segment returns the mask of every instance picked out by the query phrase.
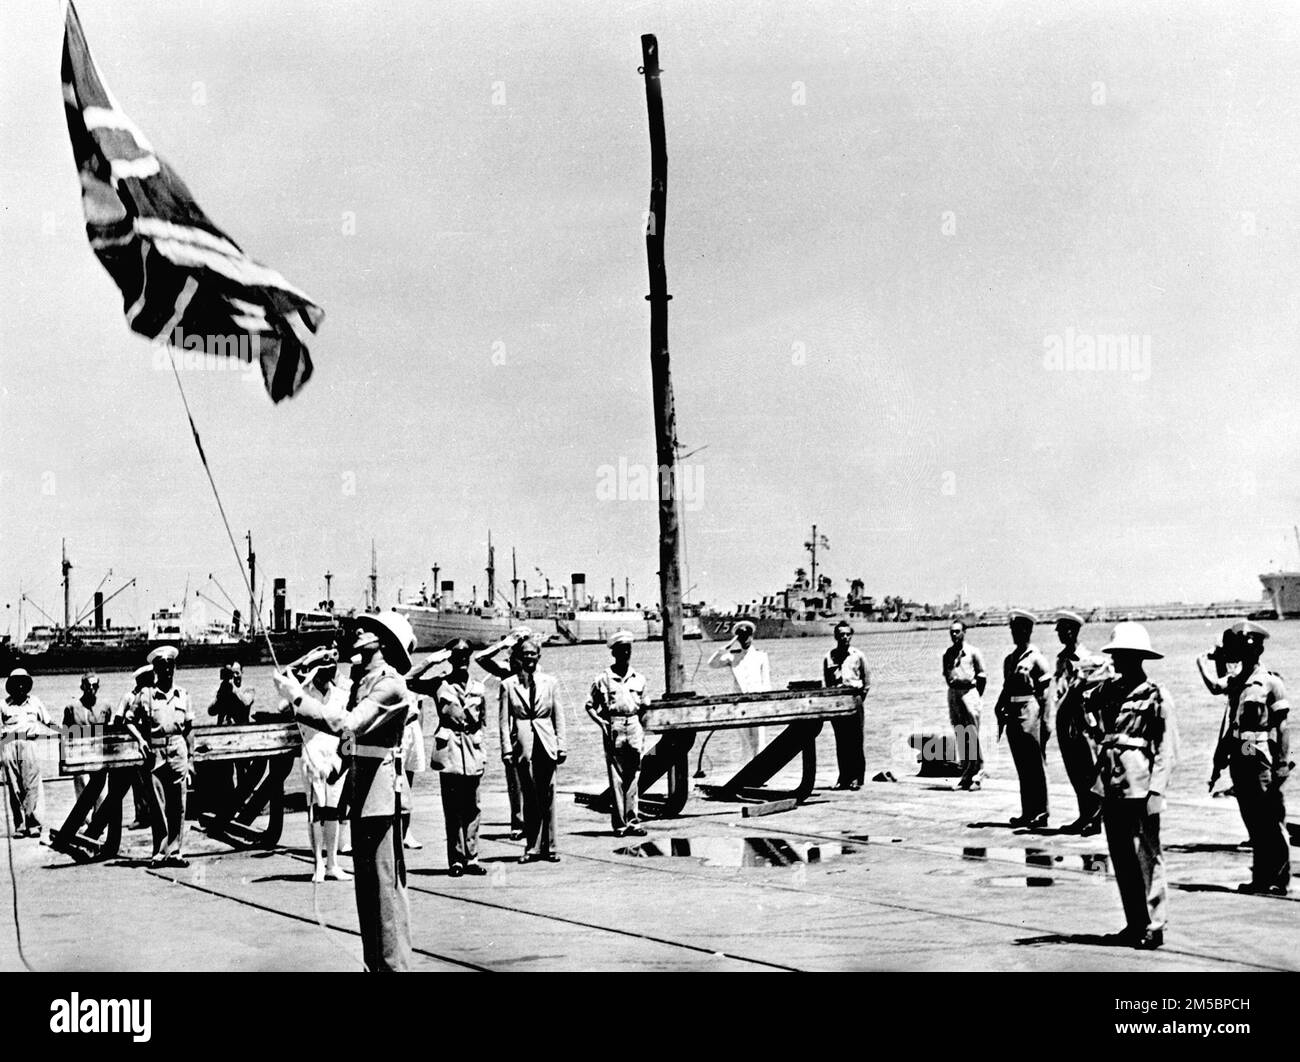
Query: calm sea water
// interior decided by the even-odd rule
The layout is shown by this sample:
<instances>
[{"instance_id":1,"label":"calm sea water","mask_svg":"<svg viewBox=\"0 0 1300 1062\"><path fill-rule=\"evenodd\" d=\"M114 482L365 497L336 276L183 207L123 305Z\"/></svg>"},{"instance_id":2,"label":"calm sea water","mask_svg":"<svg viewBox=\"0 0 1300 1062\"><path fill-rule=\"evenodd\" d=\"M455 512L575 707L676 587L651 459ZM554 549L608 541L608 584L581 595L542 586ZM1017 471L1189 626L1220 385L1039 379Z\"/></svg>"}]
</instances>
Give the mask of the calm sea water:
<instances>
[{"instance_id":1,"label":"calm sea water","mask_svg":"<svg viewBox=\"0 0 1300 1062\"><path fill-rule=\"evenodd\" d=\"M912 731L948 729L946 691L940 673L940 656L948 644L946 629L902 630L891 628L858 633L854 643L865 652L874 678L867 704L868 774L887 768L898 774L915 774L917 760L905 742ZM1171 691L1180 737L1180 757L1171 789L1182 796L1203 794L1224 701L1207 693L1196 672L1194 656L1216 645L1225 620L1150 622L1153 645L1166 657L1149 665L1148 674ZM595 785L605 776L599 733L582 709L591 681L609 662L604 645L552 647L543 652L541 669L557 676L568 708L570 758L561 771L561 785ZM985 699L984 743L991 773L999 777L1015 777L1005 740L995 746L992 707L1000 686L1000 661L1011 646L1007 629L987 627L968 631L968 643L980 647L993 674ZM814 639L787 639L757 643L770 655L773 684L820 678L821 658L831 645ZM1270 668L1300 683L1300 623L1273 623L1265 661ZM730 693L730 673L709 668L706 661L719 642L686 642L687 685L699 693ZM188 689L202 724L219 681L215 668L178 671L178 683ZM36 692L58 718L64 705L78 695L78 676L37 676ZM711 776L737 760L740 746L734 733L718 732L707 746L704 763ZM658 643L637 644L632 665L646 674L654 695L663 689L662 646ZM245 670L245 686L256 693L255 709L273 707L275 696L268 666ZM101 694L112 703L130 686L130 675L101 675ZM1095 650L1107 641L1111 627L1090 626L1083 631L1082 643ZM1034 643L1052 659L1059 647L1051 627L1041 626ZM834 769L833 740L828 726L819 743L820 767ZM1063 784L1066 779L1054 738L1048 758L1049 778ZM489 747L496 749L496 722L489 719ZM499 766L490 760L489 775L500 781ZM494 705L496 681L487 680Z\"/></svg>"}]
</instances>

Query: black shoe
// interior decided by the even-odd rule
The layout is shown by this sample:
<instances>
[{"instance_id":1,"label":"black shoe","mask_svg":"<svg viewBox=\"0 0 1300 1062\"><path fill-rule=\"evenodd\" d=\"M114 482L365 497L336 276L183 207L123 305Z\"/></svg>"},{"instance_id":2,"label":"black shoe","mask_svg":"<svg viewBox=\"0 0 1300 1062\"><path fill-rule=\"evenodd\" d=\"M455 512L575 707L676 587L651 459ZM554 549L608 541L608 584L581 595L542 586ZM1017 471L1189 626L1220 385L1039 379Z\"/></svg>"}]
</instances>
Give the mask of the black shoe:
<instances>
[{"instance_id":1,"label":"black shoe","mask_svg":"<svg viewBox=\"0 0 1300 1062\"><path fill-rule=\"evenodd\" d=\"M525 831L519 830L511 830L509 834L509 839L517 841L525 838Z\"/></svg>"},{"instance_id":2,"label":"black shoe","mask_svg":"<svg viewBox=\"0 0 1300 1062\"><path fill-rule=\"evenodd\" d=\"M1081 834L1088 823L1085 819L1079 818L1059 828L1059 832L1065 834Z\"/></svg>"},{"instance_id":3,"label":"black shoe","mask_svg":"<svg viewBox=\"0 0 1300 1062\"><path fill-rule=\"evenodd\" d=\"M1267 886L1260 883L1252 882L1238 884L1237 889L1238 893L1251 894L1264 894L1267 890Z\"/></svg>"},{"instance_id":4,"label":"black shoe","mask_svg":"<svg viewBox=\"0 0 1300 1062\"><path fill-rule=\"evenodd\" d=\"M557 863L561 861L561 858L559 854L555 852L547 852L542 858L551 863Z\"/></svg>"},{"instance_id":5,"label":"black shoe","mask_svg":"<svg viewBox=\"0 0 1300 1062\"><path fill-rule=\"evenodd\" d=\"M863 784L861 780L855 780L850 781L847 785L847 789L850 791L859 791Z\"/></svg>"},{"instance_id":6,"label":"black shoe","mask_svg":"<svg viewBox=\"0 0 1300 1062\"><path fill-rule=\"evenodd\" d=\"M832 787L835 790L846 790L848 787L848 783L842 779L838 779Z\"/></svg>"},{"instance_id":7,"label":"black shoe","mask_svg":"<svg viewBox=\"0 0 1300 1062\"><path fill-rule=\"evenodd\" d=\"M540 857L534 854L526 853L518 857L517 862L521 864L526 864L538 861Z\"/></svg>"},{"instance_id":8,"label":"black shoe","mask_svg":"<svg viewBox=\"0 0 1300 1062\"><path fill-rule=\"evenodd\" d=\"M1095 836L1101 834L1103 828L1102 823L1099 819L1093 819L1084 824L1079 831L1080 836Z\"/></svg>"},{"instance_id":9,"label":"black shoe","mask_svg":"<svg viewBox=\"0 0 1300 1062\"><path fill-rule=\"evenodd\" d=\"M1162 946L1164 942L1163 929L1147 929L1139 935L1135 933L1133 947L1142 950L1153 950Z\"/></svg>"},{"instance_id":10,"label":"black shoe","mask_svg":"<svg viewBox=\"0 0 1300 1062\"><path fill-rule=\"evenodd\" d=\"M469 863L464 868L464 873L473 876L483 876L487 875L488 871L478 863Z\"/></svg>"},{"instance_id":11,"label":"black shoe","mask_svg":"<svg viewBox=\"0 0 1300 1062\"><path fill-rule=\"evenodd\" d=\"M465 872L464 868L459 864L452 864L449 868L449 876L454 877L461 877Z\"/></svg>"},{"instance_id":12,"label":"black shoe","mask_svg":"<svg viewBox=\"0 0 1300 1062\"><path fill-rule=\"evenodd\" d=\"M1029 821L1027 817L1022 815L1011 817L1008 821L1010 826L1018 828L1026 825Z\"/></svg>"},{"instance_id":13,"label":"black shoe","mask_svg":"<svg viewBox=\"0 0 1300 1062\"><path fill-rule=\"evenodd\" d=\"M648 831L642 827L634 825L626 828L623 832L623 836L643 837L648 836Z\"/></svg>"},{"instance_id":14,"label":"black shoe","mask_svg":"<svg viewBox=\"0 0 1300 1062\"><path fill-rule=\"evenodd\" d=\"M1048 828L1049 821L1047 812L1045 812L1039 814L1028 820L1025 824L1025 828L1029 830L1040 830Z\"/></svg>"}]
</instances>

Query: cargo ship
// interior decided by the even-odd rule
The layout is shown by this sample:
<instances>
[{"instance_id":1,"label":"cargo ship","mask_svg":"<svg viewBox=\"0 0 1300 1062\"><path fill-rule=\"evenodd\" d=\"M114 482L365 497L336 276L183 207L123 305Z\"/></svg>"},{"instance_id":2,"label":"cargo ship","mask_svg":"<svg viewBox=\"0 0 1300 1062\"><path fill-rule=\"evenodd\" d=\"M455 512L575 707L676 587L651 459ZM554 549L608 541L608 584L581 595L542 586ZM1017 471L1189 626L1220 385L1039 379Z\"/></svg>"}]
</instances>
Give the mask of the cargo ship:
<instances>
[{"instance_id":1,"label":"cargo ship","mask_svg":"<svg viewBox=\"0 0 1300 1062\"><path fill-rule=\"evenodd\" d=\"M293 660L318 645L332 644L342 631L339 618L330 611L305 611L295 618L288 609L285 579L274 579L273 623L266 635L253 635L241 625L239 610L234 608L229 621L211 621L196 625L186 622L184 606L167 605L152 612L148 626L114 626L104 607L136 581L132 579L106 597L98 588L85 615L73 617L71 606L71 569L64 543L62 563L65 622L34 625L21 641L0 640L0 673L20 666L34 674L67 674L90 670L107 672L135 670L155 648L169 644L178 648L177 668L211 668L234 662L248 665L272 663L267 634L281 663Z\"/></svg>"}]
</instances>

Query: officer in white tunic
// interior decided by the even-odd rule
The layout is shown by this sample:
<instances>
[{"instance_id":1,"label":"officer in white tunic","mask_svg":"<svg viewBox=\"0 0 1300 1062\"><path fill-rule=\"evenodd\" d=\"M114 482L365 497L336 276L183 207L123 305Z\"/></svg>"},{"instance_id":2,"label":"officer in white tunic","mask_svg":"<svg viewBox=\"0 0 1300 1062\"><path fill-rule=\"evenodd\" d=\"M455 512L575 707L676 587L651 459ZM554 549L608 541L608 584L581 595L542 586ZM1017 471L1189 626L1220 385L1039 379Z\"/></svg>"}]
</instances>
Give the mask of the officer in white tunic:
<instances>
[{"instance_id":1,"label":"officer in white tunic","mask_svg":"<svg viewBox=\"0 0 1300 1062\"><path fill-rule=\"evenodd\" d=\"M340 749L349 768L348 804L351 816L354 884L366 970L373 972L408 971L411 962L410 921L399 820L406 783L400 756L411 696L403 677L410 668L415 639L407 619L393 612L357 616L350 654L353 673L352 710L312 698L293 675L274 674L276 689L293 707L294 715L315 728L341 735Z\"/></svg>"},{"instance_id":2,"label":"officer in white tunic","mask_svg":"<svg viewBox=\"0 0 1300 1062\"><path fill-rule=\"evenodd\" d=\"M768 692L771 688L770 665L767 653L756 648L752 643L756 628L751 620L742 620L733 625L733 639L713 653L708 662L710 668L730 668L736 693ZM766 745L766 727L758 726L736 730L746 754L751 758Z\"/></svg>"},{"instance_id":3,"label":"officer in white tunic","mask_svg":"<svg viewBox=\"0 0 1300 1062\"><path fill-rule=\"evenodd\" d=\"M588 714L602 731L611 795L611 823L616 836L645 836L647 831L640 826L638 808L640 775L644 750L643 714L646 708L646 678L630 666L634 637L630 632L621 629L609 638L607 644L613 658L610 666L594 680L585 708Z\"/></svg>"}]
</instances>

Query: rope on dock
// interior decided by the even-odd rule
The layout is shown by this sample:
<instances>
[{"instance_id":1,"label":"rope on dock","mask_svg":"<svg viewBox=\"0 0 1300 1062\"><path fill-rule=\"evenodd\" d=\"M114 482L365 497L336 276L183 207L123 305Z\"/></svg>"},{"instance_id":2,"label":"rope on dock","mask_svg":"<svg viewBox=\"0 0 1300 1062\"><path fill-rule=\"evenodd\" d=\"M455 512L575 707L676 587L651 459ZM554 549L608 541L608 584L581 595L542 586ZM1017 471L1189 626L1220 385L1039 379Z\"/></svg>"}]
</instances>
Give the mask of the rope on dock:
<instances>
[{"instance_id":1,"label":"rope on dock","mask_svg":"<svg viewBox=\"0 0 1300 1062\"><path fill-rule=\"evenodd\" d=\"M19 908L19 899L13 855L13 825L11 821L8 794L5 794L4 801L8 862L11 884L13 918L14 922L18 955L25 969L29 972L35 973L36 971L26 958L22 942L21 922Z\"/></svg>"}]
</instances>

